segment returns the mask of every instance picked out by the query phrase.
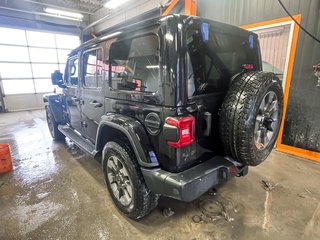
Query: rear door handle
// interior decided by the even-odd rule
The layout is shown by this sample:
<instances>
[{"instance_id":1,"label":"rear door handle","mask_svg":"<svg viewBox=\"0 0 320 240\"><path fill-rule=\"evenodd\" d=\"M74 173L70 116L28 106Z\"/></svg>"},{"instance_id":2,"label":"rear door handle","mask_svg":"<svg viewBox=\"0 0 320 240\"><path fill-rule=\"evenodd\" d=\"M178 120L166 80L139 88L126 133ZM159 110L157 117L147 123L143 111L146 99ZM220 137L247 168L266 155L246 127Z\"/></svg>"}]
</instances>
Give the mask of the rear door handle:
<instances>
[{"instance_id":1,"label":"rear door handle","mask_svg":"<svg viewBox=\"0 0 320 240\"><path fill-rule=\"evenodd\" d=\"M95 100L93 101L91 101L90 104L91 105L95 108L103 107L101 106L103 105Z\"/></svg>"},{"instance_id":2,"label":"rear door handle","mask_svg":"<svg viewBox=\"0 0 320 240\"><path fill-rule=\"evenodd\" d=\"M70 98L73 99L71 100L78 102L80 99L78 97L74 96Z\"/></svg>"}]
</instances>

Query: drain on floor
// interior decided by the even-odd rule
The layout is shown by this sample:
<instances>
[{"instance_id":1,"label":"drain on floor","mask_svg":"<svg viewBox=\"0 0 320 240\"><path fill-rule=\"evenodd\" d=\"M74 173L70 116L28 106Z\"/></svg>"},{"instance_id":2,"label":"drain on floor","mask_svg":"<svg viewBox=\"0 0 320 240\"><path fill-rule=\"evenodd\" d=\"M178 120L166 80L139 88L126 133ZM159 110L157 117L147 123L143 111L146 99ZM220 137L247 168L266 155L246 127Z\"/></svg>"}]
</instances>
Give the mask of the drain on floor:
<instances>
[{"instance_id":1,"label":"drain on floor","mask_svg":"<svg viewBox=\"0 0 320 240\"><path fill-rule=\"evenodd\" d=\"M197 214L193 215L192 220L195 223L213 223L226 222L230 222L234 221L234 214L238 212L238 210L233 206L232 202L227 200L222 197L217 195L216 191L210 191L206 196L201 198L198 203L198 206L199 214Z\"/></svg>"}]
</instances>

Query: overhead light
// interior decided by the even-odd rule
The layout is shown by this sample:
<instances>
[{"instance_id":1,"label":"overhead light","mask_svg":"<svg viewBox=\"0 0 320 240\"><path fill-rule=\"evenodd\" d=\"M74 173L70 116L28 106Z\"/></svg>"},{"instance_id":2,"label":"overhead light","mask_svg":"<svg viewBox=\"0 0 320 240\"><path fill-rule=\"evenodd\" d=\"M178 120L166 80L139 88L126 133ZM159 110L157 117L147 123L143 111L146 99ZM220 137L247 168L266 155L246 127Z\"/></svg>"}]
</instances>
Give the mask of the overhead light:
<instances>
[{"instance_id":1,"label":"overhead light","mask_svg":"<svg viewBox=\"0 0 320 240\"><path fill-rule=\"evenodd\" d=\"M71 17L67 17L65 16L52 14L46 13L39 13L39 15L49 16L50 17L54 17L58 18L65 19L69 20L74 21L82 22L82 19L75 18Z\"/></svg>"},{"instance_id":2,"label":"overhead light","mask_svg":"<svg viewBox=\"0 0 320 240\"><path fill-rule=\"evenodd\" d=\"M126 2L129 0L111 0L109 1L104 5L105 7L110 9L114 9Z\"/></svg>"},{"instance_id":3,"label":"overhead light","mask_svg":"<svg viewBox=\"0 0 320 240\"><path fill-rule=\"evenodd\" d=\"M148 69L154 69L159 68L159 65L149 65L145 67Z\"/></svg>"},{"instance_id":4,"label":"overhead light","mask_svg":"<svg viewBox=\"0 0 320 240\"><path fill-rule=\"evenodd\" d=\"M64 18L68 18L72 20L72 19L77 20L82 20L84 16L83 15L79 13L66 11L52 8L45 8L44 11L50 14L53 14L53 16Z\"/></svg>"}]
</instances>

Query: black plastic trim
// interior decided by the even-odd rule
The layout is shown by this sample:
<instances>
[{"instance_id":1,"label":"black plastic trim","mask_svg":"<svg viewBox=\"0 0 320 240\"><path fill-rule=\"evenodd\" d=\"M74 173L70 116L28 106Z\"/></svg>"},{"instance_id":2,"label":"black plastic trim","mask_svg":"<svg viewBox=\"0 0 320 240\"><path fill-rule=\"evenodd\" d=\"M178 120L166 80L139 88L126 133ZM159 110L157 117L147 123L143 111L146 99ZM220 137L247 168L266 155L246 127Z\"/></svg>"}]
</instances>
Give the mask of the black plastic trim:
<instances>
[{"instance_id":1,"label":"black plastic trim","mask_svg":"<svg viewBox=\"0 0 320 240\"><path fill-rule=\"evenodd\" d=\"M142 173L148 187L152 192L183 201L188 202L192 201L199 197L210 189L218 184L227 180L237 175L239 172L230 173L230 168L234 168L238 169L233 162L226 159L220 156L217 156L205 162L179 173L173 173L160 169L161 168L151 169L141 168Z\"/></svg>"},{"instance_id":2,"label":"black plastic trim","mask_svg":"<svg viewBox=\"0 0 320 240\"><path fill-rule=\"evenodd\" d=\"M95 146L96 151L102 150L104 146L99 146L101 135L101 133L104 126L108 126L120 131L127 137L130 142L133 149L136 157L140 166L151 168L149 167L156 167L160 165L153 151L147 151L151 148L146 134L140 123L136 120L132 118L125 116L117 114L111 114L102 117L98 127L96 141L96 148ZM139 131L136 129L139 128Z\"/></svg>"},{"instance_id":3,"label":"black plastic trim","mask_svg":"<svg viewBox=\"0 0 320 240\"><path fill-rule=\"evenodd\" d=\"M180 136L179 135L179 129L177 127L169 125L170 124L164 124L163 128L163 132L164 138L166 141L176 142L179 141Z\"/></svg>"},{"instance_id":4,"label":"black plastic trim","mask_svg":"<svg viewBox=\"0 0 320 240\"><path fill-rule=\"evenodd\" d=\"M53 116L56 122L60 124L65 124L66 122L66 120L64 118L63 109L63 105L62 101L61 96L60 94L50 93L51 94L47 94L43 95L43 101L45 104L50 106L52 113Z\"/></svg>"}]
</instances>

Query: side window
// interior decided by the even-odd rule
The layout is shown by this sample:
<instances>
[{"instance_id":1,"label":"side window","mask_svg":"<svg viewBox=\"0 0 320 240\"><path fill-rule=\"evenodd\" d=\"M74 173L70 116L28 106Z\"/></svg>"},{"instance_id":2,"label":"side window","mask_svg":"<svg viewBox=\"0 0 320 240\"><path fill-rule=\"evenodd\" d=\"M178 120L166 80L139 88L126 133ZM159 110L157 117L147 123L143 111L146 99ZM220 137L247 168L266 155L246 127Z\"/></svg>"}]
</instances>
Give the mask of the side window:
<instances>
[{"instance_id":1,"label":"side window","mask_svg":"<svg viewBox=\"0 0 320 240\"><path fill-rule=\"evenodd\" d=\"M102 57L102 49L95 49L84 53L83 58L84 68L83 75L84 73L83 80L84 78L83 83L84 87L89 88L96 88L101 86L105 75L103 70Z\"/></svg>"},{"instance_id":2,"label":"side window","mask_svg":"<svg viewBox=\"0 0 320 240\"><path fill-rule=\"evenodd\" d=\"M157 92L159 89L159 41L157 35L146 35L148 36L139 37L127 40L119 41L112 44L110 52L110 58L112 74L111 73L112 78L111 83L113 89L142 92Z\"/></svg>"},{"instance_id":3,"label":"side window","mask_svg":"<svg viewBox=\"0 0 320 240\"><path fill-rule=\"evenodd\" d=\"M72 58L70 58L68 62L67 71L67 76L66 80L67 82L67 86L77 86L78 84L78 58L76 57Z\"/></svg>"},{"instance_id":4,"label":"side window","mask_svg":"<svg viewBox=\"0 0 320 240\"><path fill-rule=\"evenodd\" d=\"M104 59L101 67L104 74L104 79L107 81L109 81L109 66L110 58L109 60L110 55L109 54L111 46L116 40L116 38L112 38L114 39L109 39L103 42L101 45L103 47L104 51Z\"/></svg>"}]
</instances>

